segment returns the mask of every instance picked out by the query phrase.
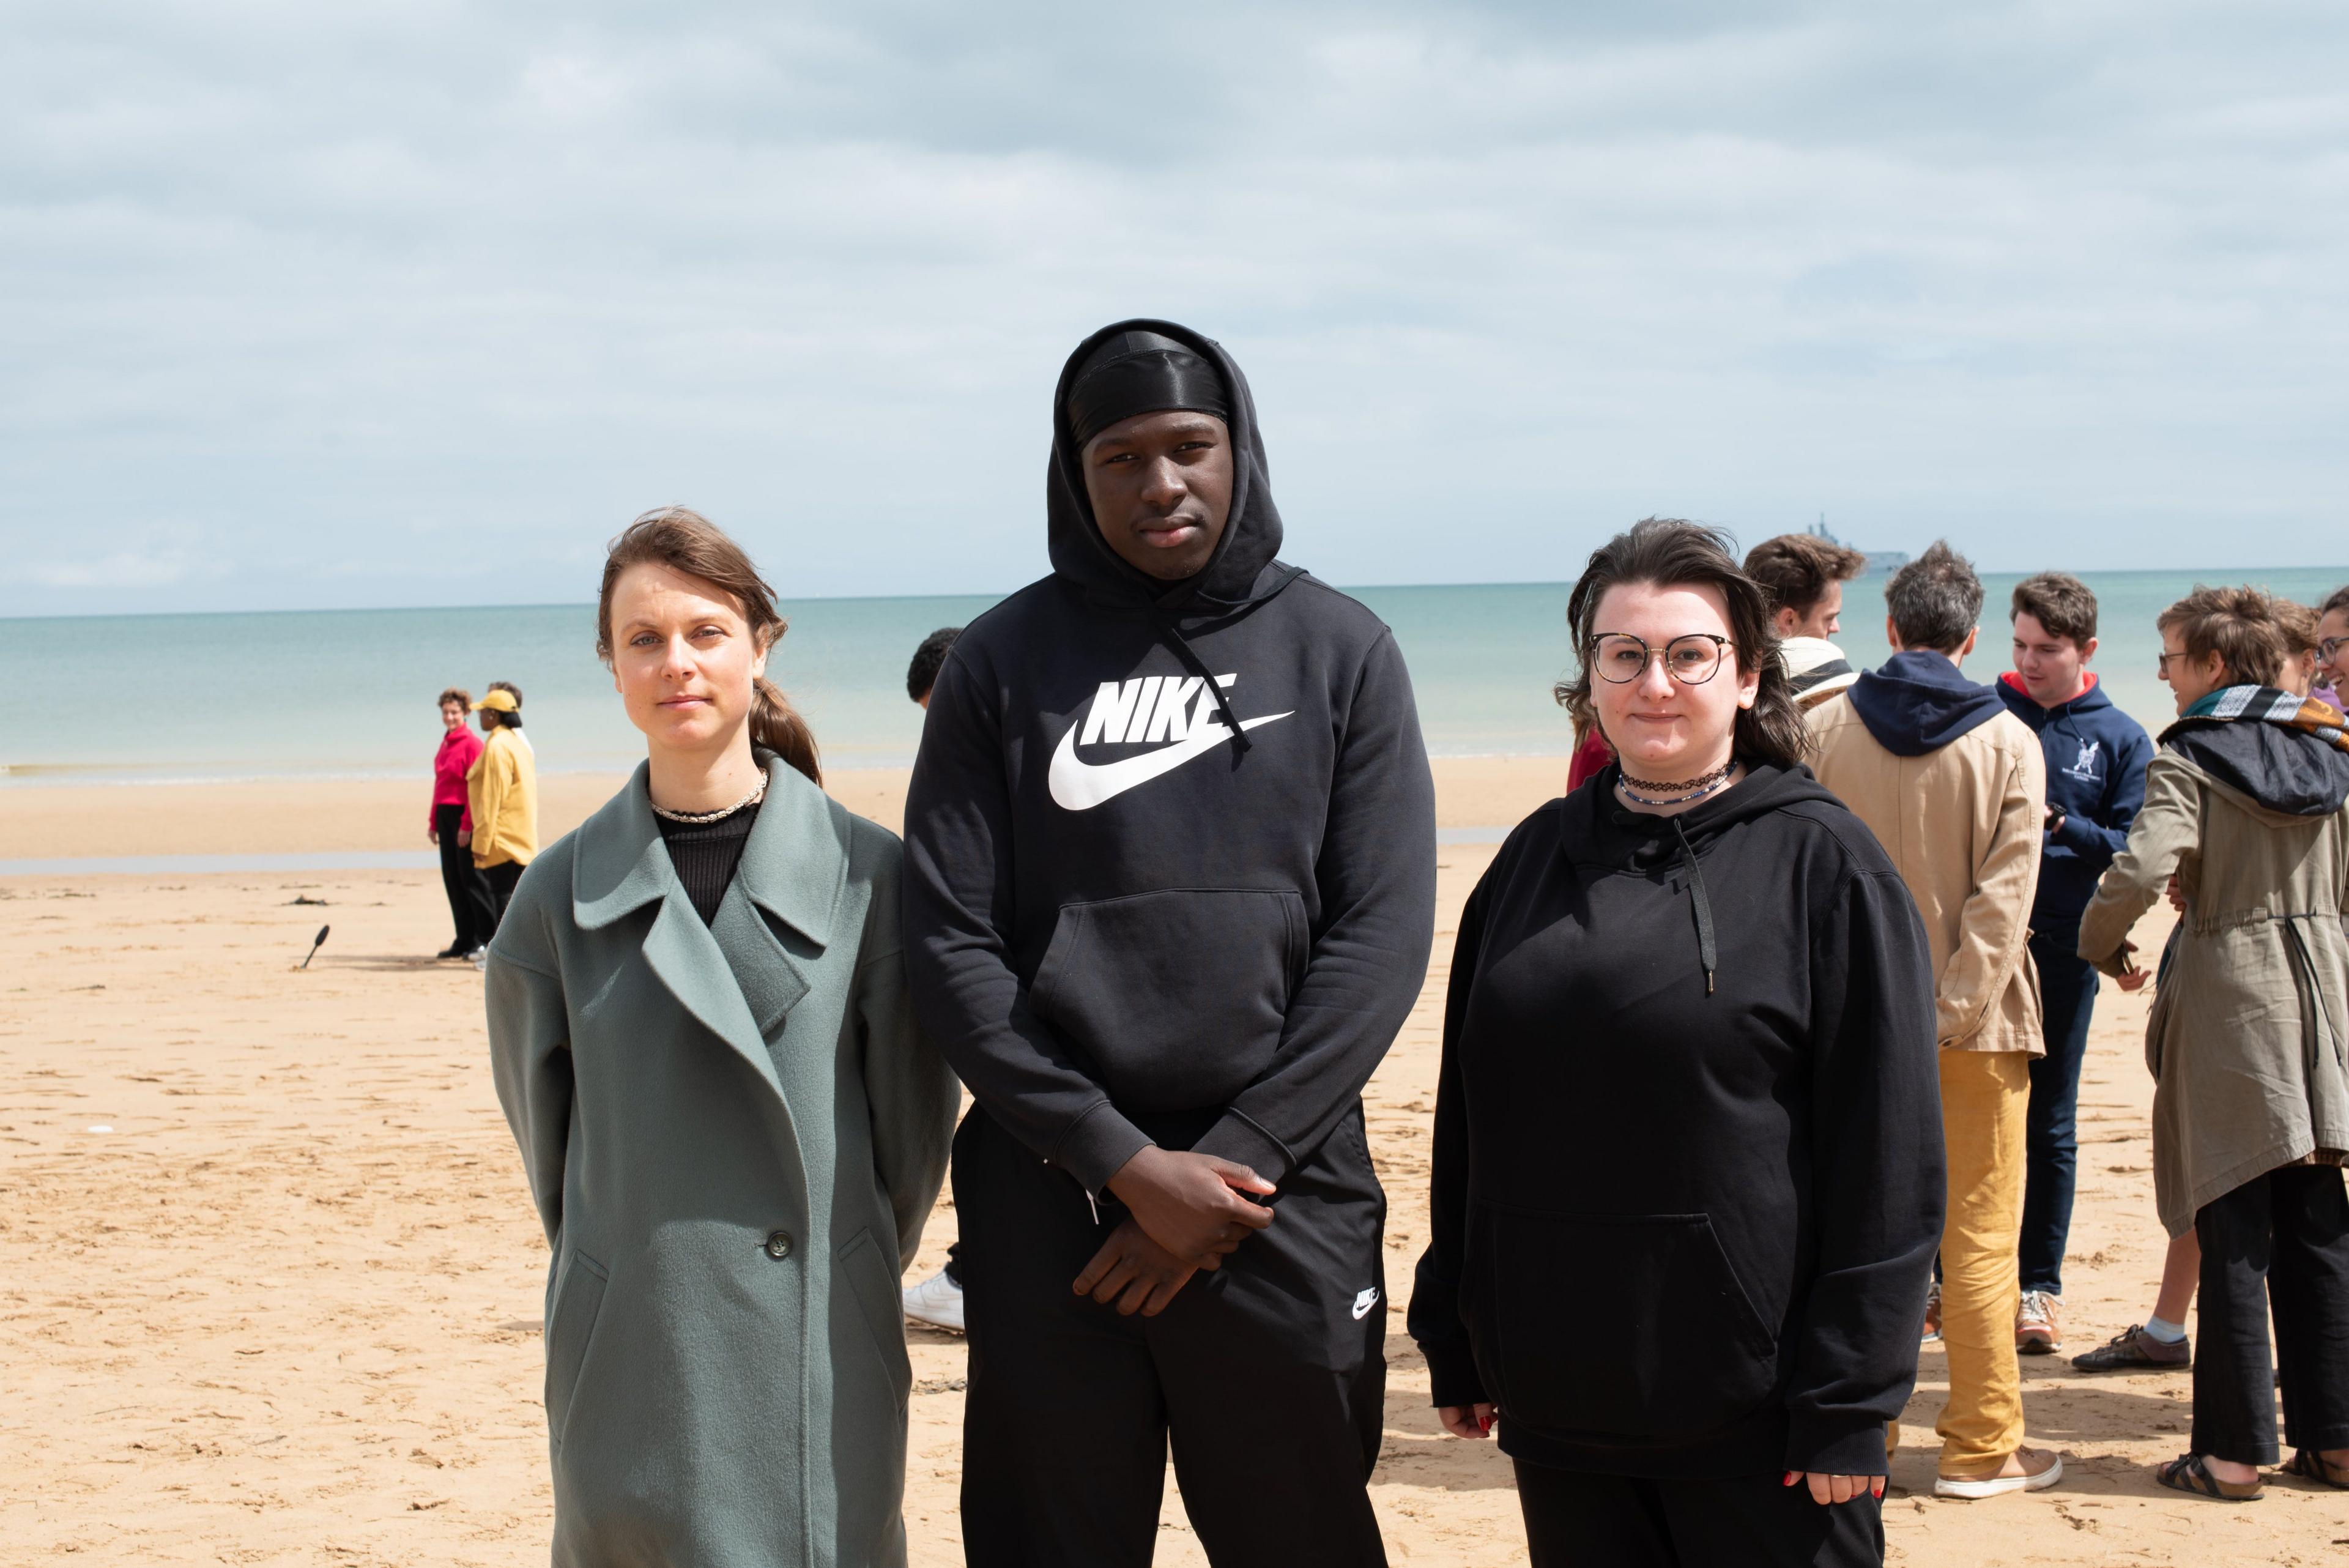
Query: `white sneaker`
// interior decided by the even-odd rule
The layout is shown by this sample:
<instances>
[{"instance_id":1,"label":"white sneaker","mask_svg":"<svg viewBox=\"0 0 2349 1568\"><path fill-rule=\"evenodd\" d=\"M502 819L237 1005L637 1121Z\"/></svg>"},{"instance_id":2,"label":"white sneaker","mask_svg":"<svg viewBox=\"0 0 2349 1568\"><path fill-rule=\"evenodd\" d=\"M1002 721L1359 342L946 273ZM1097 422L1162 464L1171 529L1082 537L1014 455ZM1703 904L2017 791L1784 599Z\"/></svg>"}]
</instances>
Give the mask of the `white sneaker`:
<instances>
[{"instance_id":1,"label":"white sneaker","mask_svg":"<svg viewBox=\"0 0 2349 1568\"><path fill-rule=\"evenodd\" d=\"M2053 1451L2022 1447L2013 1456L2021 1473L2011 1475L1995 1474L1978 1478L1956 1478L1939 1474L1934 1488L1937 1496L1977 1500L2018 1491L2034 1491L2053 1486L2063 1478L2062 1456Z\"/></svg>"},{"instance_id":2,"label":"white sneaker","mask_svg":"<svg viewBox=\"0 0 2349 1568\"><path fill-rule=\"evenodd\" d=\"M965 1332L964 1291L943 1271L926 1280L902 1292L903 1309L907 1318L956 1333Z\"/></svg>"}]
</instances>

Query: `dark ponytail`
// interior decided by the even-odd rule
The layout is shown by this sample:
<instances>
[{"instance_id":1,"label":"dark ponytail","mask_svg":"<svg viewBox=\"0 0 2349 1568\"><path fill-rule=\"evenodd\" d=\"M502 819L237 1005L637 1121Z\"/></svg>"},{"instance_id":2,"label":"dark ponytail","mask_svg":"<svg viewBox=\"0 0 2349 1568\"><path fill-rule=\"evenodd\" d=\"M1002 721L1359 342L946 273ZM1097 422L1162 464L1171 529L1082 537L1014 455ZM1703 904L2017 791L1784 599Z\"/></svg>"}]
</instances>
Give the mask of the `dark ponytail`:
<instances>
[{"instance_id":1,"label":"dark ponytail","mask_svg":"<svg viewBox=\"0 0 2349 1568\"><path fill-rule=\"evenodd\" d=\"M822 782L819 753L812 729L776 686L762 677L755 679L750 728L753 745L773 753L819 785Z\"/></svg>"},{"instance_id":2,"label":"dark ponytail","mask_svg":"<svg viewBox=\"0 0 2349 1568\"><path fill-rule=\"evenodd\" d=\"M774 604L773 592L740 545L703 515L682 506L669 506L644 513L609 544L599 598L597 653L607 667L613 665L612 602L618 579L627 567L641 564L659 565L712 585L736 602L761 651L771 651L788 628ZM752 746L771 751L818 785L822 784L818 749L811 728L775 685L762 678L755 678L749 727Z\"/></svg>"}]
</instances>

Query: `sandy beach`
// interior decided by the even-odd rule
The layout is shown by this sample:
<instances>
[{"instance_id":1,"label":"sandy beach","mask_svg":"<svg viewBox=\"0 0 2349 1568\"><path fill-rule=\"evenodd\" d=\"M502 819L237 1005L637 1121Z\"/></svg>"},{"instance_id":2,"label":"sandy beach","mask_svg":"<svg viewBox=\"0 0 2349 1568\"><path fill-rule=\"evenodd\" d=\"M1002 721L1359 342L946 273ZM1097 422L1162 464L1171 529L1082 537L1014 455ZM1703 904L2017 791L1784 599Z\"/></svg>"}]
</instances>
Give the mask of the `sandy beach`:
<instances>
[{"instance_id":1,"label":"sandy beach","mask_svg":"<svg viewBox=\"0 0 2349 1568\"><path fill-rule=\"evenodd\" d=\"M0 877L0 1561L523 1564L543 1561L550 1508L540 1391L544 1248L489 1079L476 971L428 957L449 939L437 873L416 871ZM2255 1507L2226 1507L2158 1490L2148 1467L2184 1448L2189 1389L2183 1376L2087 1379L2059 1357L2025 1359L2031 1434L2066 1453L2066 1478L2050 1492L1964 1504L1930 1496L1943 1360L1928 1346L1885 1508L1892 1562L1924 1564L2312 1563L2338 1560L2349 1501L2287 1479ZM423 788L400 781L0 790L0 858L424 849ZM2067 1351L2084 1350L2146 1313L2164 1240L2153 1217L2141 1033L2147 1002L2105 991L2085 1077L2080 1199L2067 1268ZM1397 1301L1390 1302L1387 1447L1372 1488L1394 1561L1479 1565L1523 1562L1507 1465L1493 1449L1440 1436ZM1491 846L1456 843L1442 851L1437 972L1368 1093L1372 1145L1392 1199L1388 1280L1400 1297L1424 1241L1427 1141L1450 934ZM956 1507L964 1346L954 1335L918 1330L906 1516L916 1564L959 1563ZM1454 829L1508 826L1562 784L1562 758L1440 762L1442 823ZM894 772L838 774L832 787L850 807L895 826L905 778ZM614 777L551 775L543 784L549 837L609 795ZM1170 1479L1159 1562L1201 1563ZM942 1203L916 1269L934 1270L956 1225ZM295 969L321 923L334 931L306 972Z\"/></svg>"}]
</instances>

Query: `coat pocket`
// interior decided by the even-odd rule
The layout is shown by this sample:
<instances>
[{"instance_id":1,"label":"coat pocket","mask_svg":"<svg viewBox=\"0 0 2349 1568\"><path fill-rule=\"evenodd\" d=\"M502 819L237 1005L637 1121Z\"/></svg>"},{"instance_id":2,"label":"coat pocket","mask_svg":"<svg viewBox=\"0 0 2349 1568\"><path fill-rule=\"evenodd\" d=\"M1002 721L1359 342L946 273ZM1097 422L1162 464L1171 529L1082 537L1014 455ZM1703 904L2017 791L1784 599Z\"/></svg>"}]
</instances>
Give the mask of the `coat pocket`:
<instances>
[{"instance_id":1,"label":"coat pocket","mask_svg":"<svg viewBox=\"0 0 2349 1568\"><path fill-rule=\"evenodd\" d=\"M574 1251L566 1266L544 1335L545 1363L544 1403L553 1447L560 1449L608 1281L607 1271L588 1255Z\"/></svg>"},{"instance_id":2,"label":"coat pocket","mask_svg":"<svg viewBox=\"0 0 2349 1568\"><path fill-rule=\"evenodd\" d=\"M897 1282L869 1229L860 1231L835 1253L835 1268L845 1278L883 1379L892 1392L899 1414L905 1412L911 1384L910 1357L905 1343L903 1301Z\"/></svg>"},{"instance_id":3,"label":"coat pocket","mask_svg":"<svg viewBox=\"0 0 2349 1568\"><path fill-rule=\"evenodd\" d=\"M1471 1269L1487 1303L1480 1316L1490 1325L1483 1368L1505 1415L1536 1428L1598 1437L1663 1439L1709 1432L1750 1413L1770 1396L1775 1382L1775 1344L1724 1253L1708 1215L1601 1216L1534 1210L1483 1205L1484 1259Z\"/></svg>"},{"instance_id":4,"label":"coat pocket","mask_svg":"<svg viewBox=\"0 0 2349 1568\"><path fill-rule=\"evenodd\" d=\"M1031 1008L1092 1057L1121 1107L1143 1112L1187 1110L1225 1104L1268 1066L1280 1041L1290 995L1304 969L1309 942L1302 898L1293 889L1180 888L1063 906L1030 993Z\"/></svg>"}]
</instances>

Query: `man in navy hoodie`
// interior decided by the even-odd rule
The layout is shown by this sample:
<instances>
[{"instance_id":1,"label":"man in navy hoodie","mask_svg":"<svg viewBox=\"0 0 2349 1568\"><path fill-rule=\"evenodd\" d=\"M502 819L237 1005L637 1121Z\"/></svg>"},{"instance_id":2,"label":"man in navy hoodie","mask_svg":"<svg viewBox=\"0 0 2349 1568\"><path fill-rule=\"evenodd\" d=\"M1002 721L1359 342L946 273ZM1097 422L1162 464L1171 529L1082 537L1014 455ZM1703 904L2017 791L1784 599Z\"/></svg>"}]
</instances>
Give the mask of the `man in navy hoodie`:
<instances>
[{"instance_id":1,"label":"man in navy hoodie","mask_svg":"<svg viewBox=\"0 0 2349 1568\"><path fill-rule=\"evenodd\" d=\"M2146 770L2154 752L2146 730L2113 705L2086 667L2096 649L2096 599L2078 578L2058 572L2028 577L2013 590L2013 667L1996 687L2009 711L2037 734L2044 752L2047 786L2046 832L2031 923L2030 950L2040 977L2046 1054L2033 1061L2026 1127L2026 1184L2019 1256L2021 1300L2015 1328L2017 1350L2025 1354L2050 1354L2061 1348L2062 1267L2075 1197L2077 1089L2098 981L2095 969L2075 955L2080 920L2104 871L2125 845L2144 797Z\"/></svg>"}]
</instances>

